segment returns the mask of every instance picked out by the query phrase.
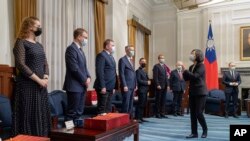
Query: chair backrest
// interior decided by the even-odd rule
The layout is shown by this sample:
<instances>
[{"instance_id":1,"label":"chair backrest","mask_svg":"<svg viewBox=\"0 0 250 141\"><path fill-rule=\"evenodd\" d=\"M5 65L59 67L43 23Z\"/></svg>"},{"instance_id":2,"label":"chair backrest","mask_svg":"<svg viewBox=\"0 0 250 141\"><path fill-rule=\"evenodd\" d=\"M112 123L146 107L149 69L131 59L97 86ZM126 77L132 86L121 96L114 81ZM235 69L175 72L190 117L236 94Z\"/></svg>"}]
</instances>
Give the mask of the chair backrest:
<instances>
[{"instance_id":1,"label":"chair backrest","mask_svg":"<svg viewBox=\"0 0 250 141\"><path fill-rule=\"evenodd\" d=\"M215 89L211 90L210 89L208 96L222 100L225 100L225 94L223 90Z\"/></svg>"},{"instance_id":2,"label":"chair backrest","mask_svg":"<svg viewBox=\"0 0 250 141\"><path fill-rule=\"evenodd\" d=\"M174 97L172 92L167 92L166 97L166 102L173 102L173 97Z\"/></svg>"},{"instance_id":3,"label":"chair backrest","mask_svg":"<svg viewBox=\"0 0 250 141\"><path fill-rule=\"evenodd\" d=\"M0 119L2 122L2 126L5 127L11 127L12 121L11 112L12 114L11 108L10 101L6 96L0 95Z\"/></svg>"},{"instance_id":4,"label":"chair backrest","mask_svg":"<svg viewBox=\"0 0 250 141\"><path fill-rule=\"evenodd\" d=\"M65 92L61 90L55 90L49 93L49 101L51 112L52 117L54 115L61 116L65 115L66 110L67 106L67 97L66 92Z\"/></svg>"}]
</instances>

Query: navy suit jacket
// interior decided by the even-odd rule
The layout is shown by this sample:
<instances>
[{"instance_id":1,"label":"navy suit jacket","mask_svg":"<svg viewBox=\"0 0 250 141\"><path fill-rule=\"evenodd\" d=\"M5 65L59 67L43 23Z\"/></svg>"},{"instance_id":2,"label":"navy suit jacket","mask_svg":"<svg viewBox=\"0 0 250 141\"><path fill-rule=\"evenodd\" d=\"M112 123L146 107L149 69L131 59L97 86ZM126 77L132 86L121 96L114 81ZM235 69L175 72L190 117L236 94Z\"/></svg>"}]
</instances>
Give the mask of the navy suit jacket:
<instances>
[{"instance_id":1,"label":"navy suit jacket","mask_svg":"<svg viewBox=\"0 0 250 141\"><path fill-rule=\"evenodd\" d=\"M138 86L138 92L141 93L147 93L149 89L148 81L149 79L147 73L142 69L144 68L139 67L136 71L137 82Z\"/></svg>"},{"instance_id":2,"label":"navy suit jacket","mask_svg":"<svg viewBox=\"0 0 250 141\"><path fill-rule=\"evenodd\" d=\"M233 77L230 72L231 71L228 71L224 73L222 81L224 85L225 83L225 93L231 93L233 90L234 88L238 94L238 86L230 86L230 82L237 82L239 85L241 82L241 78L239 72L235 71L234 72L235 78L233 78Z\"/></svg>"},{"instance_id":3,"label":"navy suit jacket","mask_svg":"<svg viewBox=\"0 0 250 141\"><path fill-rule=\"evenodd\" d=\"M162 67L159 63L155 65L154 64L153 71L153 77L155 88L159 85L161 86L161 89L166 89L168 85L168 80L166 71L165 67Z\"/></svg>"},{"instance_id":4,"label":"navy suit jacket","mask_svg":"<svg viewBox=\"0 0 250 141\"><path fill-rule=\"evenodd\" d=\"M96 60L96 65L95 63L96 69L95 68L96 74L96 79L94 84L94 88L97 90L101 90L102 88L106 88L106 90L111 91L115 88L116 82L116 64L114 59L113 56L109 55L106 51L103 51L97 55Z\"/></svg>"},{"instance_id":5,"label":"navy suit jacket","mask_svg":"<svg viewBox=\"0 0 250 141\"><path fill-rule=\"evenodd\" d=\"M207 95L208 93L205 80L206 75L205 71L205 67L203 63L197 63L193 70L193 65L190 66L189 69L184 71L183 76L186 81L190 81L189 86L189 95L192 96Z\"/></svg>"},{"instance_id":6,"label":"navy suit jacket","mask_svg":"<svg viewBox=\"0 0 250 141\"><path fill-rule=\"evenodd\" d=\"M177 70L178 69L176 69L172 71L170 77L170 87L172 91L185 91L186 85L184 78L181 79Z\"/></svg>"},{"instance_id":7,"label":"navy suit jacket","mask_svg":"<svg viewBox=\"0 0 250 141\"><path fill-rule=\"evenodd\" d=\"M135 70L134 68L130 63L126 55L124 57L120 58L118 65L119 69L119 73L120 83L121 88L123 91L123 87L127 86L130 89L135 89L136 85L137 87L136 76Z\"/></svg>"},{"instance_id":8,"label":"navy suit jacket","mask_svg":"<svg viewBox=\"0 0 250 141\"><path fill-rule=\"evenodd\" d=\"M87 87L86 89L85 83L88 77L90 77L89 71L88 71L86 63L86 58L84 53L80 51L80 50L74 42L69 46L67 47L65 55L66 65L66 71L65 80L63 88L64 90L72 92L81 92L86 91Z\"/></svg>"}]
</instances>

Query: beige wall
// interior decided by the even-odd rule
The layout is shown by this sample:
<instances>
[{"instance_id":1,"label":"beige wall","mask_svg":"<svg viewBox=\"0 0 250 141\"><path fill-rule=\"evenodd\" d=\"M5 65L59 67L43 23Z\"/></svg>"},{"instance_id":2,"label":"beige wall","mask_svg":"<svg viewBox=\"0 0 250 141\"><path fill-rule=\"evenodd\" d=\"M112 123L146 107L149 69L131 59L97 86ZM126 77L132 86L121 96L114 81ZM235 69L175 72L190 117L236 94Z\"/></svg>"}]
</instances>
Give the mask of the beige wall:
<instances>
[{"instance_id":1,"label":"beige wall","mask_svg":"<svg viewBox=\"0 0 250 141\"><path fill-rule=\"evenodd\" d=\"M188 55L193 48L199 48L205 51L209 21L212 20L212 27L213 31L216 50L219 69L222 67L227 67L228 62L235 61L238 67L249 67L250 65L249 61L240 61L240 26L250 26L250 0L236 0L238 1L229 2L208 7L205 7L193 10L186 11L182 11L177 13L178 20L177 35L177 58L184 61L188 66L190 63L188 60Z\"/></svg>"}]
</instances>

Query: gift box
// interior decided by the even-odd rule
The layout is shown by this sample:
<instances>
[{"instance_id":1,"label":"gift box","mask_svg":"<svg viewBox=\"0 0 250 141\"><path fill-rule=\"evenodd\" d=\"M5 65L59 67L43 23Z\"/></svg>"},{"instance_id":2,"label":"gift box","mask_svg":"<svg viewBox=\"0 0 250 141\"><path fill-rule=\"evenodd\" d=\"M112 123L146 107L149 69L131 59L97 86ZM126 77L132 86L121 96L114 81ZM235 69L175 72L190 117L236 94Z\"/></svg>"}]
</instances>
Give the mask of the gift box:
<instances>
[{"instance_id":1,"label":"gift box","mask_svg":"<svg viewBox=\"0 0 250 141\"><path fill-rule=\"evenodd\" d=\"M50 141L50 139L45 137L30 136L28 135L17 135L16 137L6 140L7 141Z\"/></svg>"},{"instance_id":2,"label":"gift box","mask_svg":"<svg viewBox=\"0 0 250 141\"><path fill-rule=\"evenodd\" d=\"M97 94L95 90L90 90L92 91L87 91L86 100L85 101L85 105L88 106L97 105Z\"/></svg>"},{"instance_id":3,"label":"gift box","mask_svg":"<svg viewBox=\"0 0 250 141\"><path fill-rule=\"evenodd\" d=\"M106 131L112 129L128 124L130 120L129 121L129 116L128 114L116 113L109 113L109 114L101 116L97 116L93 118L89 118L85 119L84 124L84 128L89 129L97 130L101 130Z\"/></svg>"}]
</instances>

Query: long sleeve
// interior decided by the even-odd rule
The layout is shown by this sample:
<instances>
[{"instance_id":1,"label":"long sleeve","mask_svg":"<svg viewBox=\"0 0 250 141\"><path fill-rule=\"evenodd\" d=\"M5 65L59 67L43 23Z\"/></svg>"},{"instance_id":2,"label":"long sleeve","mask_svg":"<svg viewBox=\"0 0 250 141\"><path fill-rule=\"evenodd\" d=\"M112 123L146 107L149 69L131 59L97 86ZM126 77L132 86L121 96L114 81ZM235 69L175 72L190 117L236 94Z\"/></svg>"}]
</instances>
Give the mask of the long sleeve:
<instances>
[{"instance_id":1,"label":"long sleeve","mask_svg":"<svg viewBox=\"0 0 250 141\"><path fill-rule=\"evenodd\" d=\"M24 76L29 77L33 74L33 71L26 65L25 60L25 50L24 45L22 39L17 39L17 40L14 47L13 52L15 59L15 64L16 68L20 71L19 72L23 74Z\"/></svg>"},{"instance_id":2,"label":"long sleeve","mask_svg":"<svg viewBox=\"0 0 250 141\"><path fill-rule=\"evenodd\" d=\"M105 75L104 72L105 62L105 58L104 58L99 54L96 58L96 76L99 80L99 83L101 84L99 84L101 88L106 88L104 76Z\"/></svg>"}]
</instances>

